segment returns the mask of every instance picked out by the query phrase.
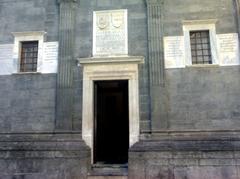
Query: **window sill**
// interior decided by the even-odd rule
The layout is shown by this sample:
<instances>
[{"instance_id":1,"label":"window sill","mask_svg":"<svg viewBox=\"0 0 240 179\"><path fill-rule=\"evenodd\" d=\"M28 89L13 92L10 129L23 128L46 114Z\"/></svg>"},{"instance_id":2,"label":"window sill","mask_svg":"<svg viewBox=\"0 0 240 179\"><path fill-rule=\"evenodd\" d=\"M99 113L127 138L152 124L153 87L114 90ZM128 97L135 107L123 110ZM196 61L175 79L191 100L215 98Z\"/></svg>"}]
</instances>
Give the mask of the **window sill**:
<instances>
[{"instance_id":1,"label":"window sill","mask_svg":"<svg viewBox=\"0 0 240 179\"><path fill-rule=\"evenodd\" d=\"M40 72L18 72L16 73L12 73L12 75L28 75L26 74L33 75L37 75L42 73Z\"/></svg>"},{"instance_id":2,"label":"window sill","mask_svg":"<svg viewBox=\"0 0 240 179\"><path fill-rule=\"evenodd\" d=\"M196 65L188 65L185 67L190 68L213 68L211 67L215 68L213 67L219 67L219 64L200 64Z\"/></svg>"}]
</instances>

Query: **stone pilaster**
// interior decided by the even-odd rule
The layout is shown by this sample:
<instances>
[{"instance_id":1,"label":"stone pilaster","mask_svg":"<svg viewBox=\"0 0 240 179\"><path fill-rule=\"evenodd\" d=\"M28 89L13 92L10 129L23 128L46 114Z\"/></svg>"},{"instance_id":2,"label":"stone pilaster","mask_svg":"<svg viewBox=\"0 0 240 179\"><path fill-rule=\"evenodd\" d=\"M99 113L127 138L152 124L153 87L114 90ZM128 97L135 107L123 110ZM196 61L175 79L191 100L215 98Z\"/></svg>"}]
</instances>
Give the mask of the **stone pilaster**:
<instances>
[{"instance_id":1,"label":"stone pilaster","mask_svg":"<svg viewBox=\"0 0 240 179\"><path fill-rule=\"evenodd\" d=\"M59 0L59 10L60 14L59 25L59 60L58 65L57 84L56 107L56 130L70 130L74 127L72 125L73 123L73 104L74 100L73 79L73 69L75 64L74 59L74 39L75 33L74 35L75 28L76 10L77 0Z\"/></svg>"},{"instance_id":2,"label":"stone pilaster","mask_svg":"<svg viewBox=\"0 0 240 179\"><path fill-rule=\"evenodd\" d=\"M150 88L151 110L151 122L152 126L151 129L154 130L163 129L167 128L167 98L167 94L165 86L165 70L164 65L163 42L163 20L162 22L163 16L163 0L146 0L147 6L148 28L148 54L149 68Z\"/></svg>"},{"instance_id":3,"label":"stone pilaster","mask_svg":"<svg viewBox=\"0 0 240 179\"><path fill-rule=\"evenodd\" d=\"M235 13L235 19L237 28L239 41L240 41L240 0L233 0L233 6Z\"/></svg>"},{"instance_id":4,"label":"stone pilaster","mask_svg":"<svg viewBox=\"0 0 240 179\"><path fill-rule=\"evenodd\" d=\"M240 0L236 0L236 7L237 15L238 27L238 31L240 34ZM240 35L239 34L239 36L240 36Z\"/></svg>"},{"instance_id":5,"label":"stone pilaster","mask_svg":"<svg viewBox=\"0 0 240 179\"><path fill-rule=\"evenodd\" d=\"M148 30L148 39L149 45L148 43L149 55L149 65L150 81L151 85L159 85L164 84L164 77L165 77L164 72L164 68L163 47L163 33L162 14L163 0L147 0L147 4Z\"/></svg>"}]
</instances>

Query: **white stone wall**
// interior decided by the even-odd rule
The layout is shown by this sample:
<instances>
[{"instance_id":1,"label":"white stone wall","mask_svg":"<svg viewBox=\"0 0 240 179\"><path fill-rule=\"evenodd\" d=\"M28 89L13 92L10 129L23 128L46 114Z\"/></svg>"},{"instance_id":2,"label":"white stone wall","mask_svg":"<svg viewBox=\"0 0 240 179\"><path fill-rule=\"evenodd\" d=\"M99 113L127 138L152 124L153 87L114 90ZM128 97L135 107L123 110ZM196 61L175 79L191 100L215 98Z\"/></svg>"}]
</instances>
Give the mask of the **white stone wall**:
<instances>
[{"instance_id":1,"label":"white stone wall","mask_svg":"<svg viewBox=\"0 0 240 179\"><path fill-rule=\"evenodd\" d=\"M236 33L229 33L225 34L214 34L216 39L216 42L210 42L212 43L212 47L211 49L212 53L216 53L213 56L214 60L213 61L213 65L226 66L233 66L238 65L240 64L239 57L239 47L238 34ZM165 64L165 68L169 69L174 68L184 68L187 66L191 66L188 61L191 61L191 55L189 51L186 47L187 45L186 40L184 41L185 36L167 36L165 37L164 38L164 48ZM209 66L208 64L206 65L198 65L201 66Z\"/></svg>"},{"instance_id":2,"label":"white stone wall","mask_svg":"<svg viewBox=\"0 0 240 179\"><path fill-rule=\"evenodd\" d=\"M42 59L38 61L38 71L36 72L43 73L57 73L57 69L58 51L58 42L43 42L43 48L39 51L41 58ZM14 44L1 44L0 47L0 75L10 75L14 73L19 73L18 66L20 60L19 57L19 50L16 55L15 53L14 55Z\"/></svg>"}]
</instances>

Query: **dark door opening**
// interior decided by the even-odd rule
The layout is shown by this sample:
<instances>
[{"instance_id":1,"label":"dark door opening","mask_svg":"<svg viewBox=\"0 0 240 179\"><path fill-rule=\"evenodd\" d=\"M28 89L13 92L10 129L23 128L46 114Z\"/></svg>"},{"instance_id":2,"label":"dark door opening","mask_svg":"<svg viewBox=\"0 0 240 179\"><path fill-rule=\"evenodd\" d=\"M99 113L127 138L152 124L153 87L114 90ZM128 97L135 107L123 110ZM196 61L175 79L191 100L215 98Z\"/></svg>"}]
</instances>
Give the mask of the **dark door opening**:
<instances>
[{"instance_id":1,"label":"dark door opening","mask_svg":"<svg viewBox=\"0 0 240 179\"><path fill-rule=\"evenodd\" d=\"M94 84L94 114L95 118L94 125L94 163L105 164L126 164L128 161L129 135L129 118L128 95L128 80L120 80L118 81L96 81Z\"/></svg>"}]
</instances>

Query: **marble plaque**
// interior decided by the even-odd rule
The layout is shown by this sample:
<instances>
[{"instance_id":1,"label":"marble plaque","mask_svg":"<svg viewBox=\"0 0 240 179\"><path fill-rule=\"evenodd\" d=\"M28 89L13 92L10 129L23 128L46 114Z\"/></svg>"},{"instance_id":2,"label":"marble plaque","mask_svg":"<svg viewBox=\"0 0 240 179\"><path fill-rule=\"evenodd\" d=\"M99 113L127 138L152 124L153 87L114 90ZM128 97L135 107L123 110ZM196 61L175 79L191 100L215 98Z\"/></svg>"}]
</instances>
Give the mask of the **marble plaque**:
<instances>
[{"instance_id":1,"label":"marble plaque","mask_svg":"<svg viewBox=\"0 0 240 179\"><path fill-rule=\"evenodd\" d=\"M127 10L111 10L109 11L96 11L94 12L93 27L93 56L110 56L127 55L128 53L128 43L127 22Z\"/></svg>"},{"instance_id":2,"label":"marble plaque","mask_svg":"<svg viewBox=\"0 0 240 179\"><path fill-rule=\"evenodd\" d=\"M45 42L44 45L43 55L43 59L42 62L39 62L40 70L43 73L55 73L57 72L57 68L58 52L58 42Z\"/></svg>"},{"instance_id":3,"label":"marble plaque","mask_svg":"<svg viewBox=\"0 0 240 179\"><path fill-rule=\"evenodd\" d=\"M0 75L7 75L12 74L13 70L13 44L1 44L0 47Z\"/></svg>"},{"instance_id":4,"label":"marble plaque","mask_svg":"<svg viewBox=\"0 0 240 179\"><path fill-rule=\"evenodd\" d=\"M5 60L12 60L13 56L13 44L3 44L1 45L0 46L0 61Z\"/></svg>"},{"instance_id":5,"label":"marble plaque","mask_svg":"<svg viewBox=\"0 0 240 179\"><path fill-rule=\"evenodd\" d=\"M236 33L233 33L229 34L221 34L217 35L218 42L219 60L220 65L224 66L235 65L239 65L239 49L238 34Z\"/></svg>"},{"instance_id":6,"label":"marble plaque","mask_svg":"<svg viewBox=\"0 0 240 179\"><path fill-rule=\"evenodd\" d=\"M165 68L181 68L185 67L184 58L184 37L182 36L171 36L167 37L164 37L164 50L165 64Z\"/></svg>"},{"instance_id":7,"label":"marble plaque","mask_svg":"<svg viewBox=\"0 0 240 179\"><path fill-rule=\"evenodd\" d=\"M0 75L9 75L13 73L14 68L13 61L5 60L1 60L0 63Z\"/></svg>"},{"instance_id":8,"label":"marble plaque","mask_svg":"<svg viewBox=\"0 0 240 179\"><path fill-rule=\"evenodd\" d=\"M43 60L46 61L50 61L57 60L58 56L58 42L45 42L44 45L44 51Z\"/></svg>"}]
</instances>

